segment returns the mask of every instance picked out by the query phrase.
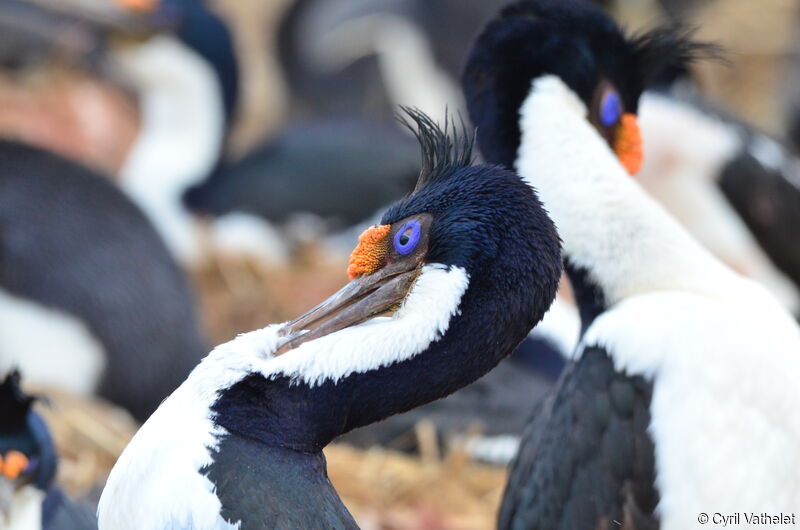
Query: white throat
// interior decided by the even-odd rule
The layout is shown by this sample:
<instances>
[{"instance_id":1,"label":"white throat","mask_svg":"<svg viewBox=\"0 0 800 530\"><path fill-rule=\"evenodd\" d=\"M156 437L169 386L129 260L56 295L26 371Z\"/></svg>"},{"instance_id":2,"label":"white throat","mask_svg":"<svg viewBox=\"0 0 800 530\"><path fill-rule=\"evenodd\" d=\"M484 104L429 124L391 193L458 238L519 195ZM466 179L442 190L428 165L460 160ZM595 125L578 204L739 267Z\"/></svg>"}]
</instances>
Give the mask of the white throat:
<instances>
[{"instance_id":1,"label":"white throat","mask_svg":"<svg viewBox=\"0 0 800 530\"><path fill-rule=\"evenodd\" d=\"M158 36L140 45L120 51L117 58L141 92L142 129L120 173L123 187L151 219L173 253L184 263L193 261L199 253L198 243L192 218L182 205L181 195L190 185L198 183L206 177L218 158L224 137L224 112L219 84L211 66L175 38L166 36Z\"/></svg>"},{"instance_id":2,"label":"white throat","mask_svg":"<svg viewBox=\"0 0 800 530\"><path fill-rule=\"evenodd\" d=\"M726 283L735 275L719 263L687 234L627 173L605 141L587 119L587 109L578 97L556 76L550 75L534 80L530 93L520 109L521 140L515 168L535 188L555 223L564 242L565 254L574 265L587 269L593 279L602 289L610 305L630 296L660 290L685 290L725 295Z\"/></svg>"}]
</instances>

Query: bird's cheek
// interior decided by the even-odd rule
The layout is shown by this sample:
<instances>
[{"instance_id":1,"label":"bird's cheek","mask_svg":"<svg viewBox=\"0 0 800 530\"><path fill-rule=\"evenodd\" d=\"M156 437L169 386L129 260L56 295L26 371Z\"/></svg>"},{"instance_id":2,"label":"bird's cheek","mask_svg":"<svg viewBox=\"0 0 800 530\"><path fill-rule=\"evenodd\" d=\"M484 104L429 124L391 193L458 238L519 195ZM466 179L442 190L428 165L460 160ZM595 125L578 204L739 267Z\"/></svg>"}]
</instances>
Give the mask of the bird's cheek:
<instances>
[{"instance_id":1,"label":"bird's cheek","mask_svg":"<svg viewBox=\"0 0 800 530\"><path fill-rule=\"evenodd\" d=\"M643 160L643 150L642 139L640 130L636 115L629 113L623 115L617 130L613 146L616 154L624 168L632 175L635 175L641 167Z\"/></svg>"}]
</instances>

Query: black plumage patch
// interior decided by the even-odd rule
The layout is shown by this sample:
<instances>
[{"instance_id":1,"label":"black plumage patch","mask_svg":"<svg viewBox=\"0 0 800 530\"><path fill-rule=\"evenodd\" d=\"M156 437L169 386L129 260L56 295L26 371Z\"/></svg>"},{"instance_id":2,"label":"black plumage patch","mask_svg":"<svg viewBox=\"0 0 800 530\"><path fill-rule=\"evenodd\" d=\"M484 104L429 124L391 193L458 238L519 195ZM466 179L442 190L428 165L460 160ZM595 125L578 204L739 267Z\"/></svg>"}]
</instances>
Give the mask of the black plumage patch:
<instances>
[{"instance_id":1,"label":"black plumage patch","mask_svg":"<svg viewBox=\"0 0 800 530\"><path fill-rule=\"evenodd\" d=\"M358 529L357 525L337 494L327 476L325 456L321 452L305 453L264 445L258 442L235 436L224 436L213 456L213 463L201 471L215 484L215 492L222 504L221 516L230 523L241 521L241 529L312 530L341 530Z\"/></svg>"},{"instance_id":2,"label":"black plumage patch","mask_svg":"<svg viewBox=\"0 0 800 530\"><path fill-rule=\"evenodd\" d=\"M654 512L659 497L655 488L654 445L648 433L652 384L640 377L630 377L617 372L608 354L600 348L587 348L578 362L568 367L554 392L542 406L526 429L518 455L512 465L499 516L499 529L552 530L636 528L640 530L659 527Z\"/></svg>"},{"instance_id":3,"label":"black plumage patch","mask_svg":"<svg viewBox=\"0 0 800 530\"><path fill-rule=\"evenodd\" d=\"M21 377L19 371L14 370L7 374L0 386L0 402L3 406L2 422L0 420L0 434L14 432L20 430L25 429L27 417L35 398L24 393L21 387L20 382Z\"/></svg>"},{"instance_id":4,"label":"black plumage patch","mask_svg":"<svg viewBox=\"0 0 800 530\"><path fill-rule=\"evenodd\" d=\"M444 127L440 127L429 117L417 109L401 106L404 115L399 115L398 120L414 134L420 144L422 165L418 180L414 190L415 193L437 179L447 178L454 170L471 165L473 160L472 152L475 138L474 134L469 134L462 119L460 135L456 127L455 121L450 122L446 114Z\"/></svg>"},{"instance_id":5,"label":"black plumage patch","mask_svg":"<svg viewBox=\"0 0 800 530\"><path fill-rule=\"evenodd\" d=\"M797 173L800 162L792 159L784 167L772 168L765 166L749 152L755 140L751 137L746 139L745 148L722 168L719 177L719 187L727 199L745 223L762 248L776 266L790 278L795 285L800 286L800 246L798 242L797 230L800 224L800 182L794 183L790 182L785 174Z\"/></svg>"}]
</instances>

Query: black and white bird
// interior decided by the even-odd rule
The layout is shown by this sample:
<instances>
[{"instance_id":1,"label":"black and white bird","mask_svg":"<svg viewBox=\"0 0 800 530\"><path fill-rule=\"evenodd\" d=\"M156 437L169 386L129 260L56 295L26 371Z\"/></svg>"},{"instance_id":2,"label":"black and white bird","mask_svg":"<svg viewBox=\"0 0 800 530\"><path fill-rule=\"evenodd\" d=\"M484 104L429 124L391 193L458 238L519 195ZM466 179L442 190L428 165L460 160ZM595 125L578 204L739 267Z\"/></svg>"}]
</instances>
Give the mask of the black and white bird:
<instances>
[{"instance_id":1,"label":"black and white bird","mask_svg":"<svg viewBox=\"0 0 800 530\"><path fill-rule=\"evenodd\" d=\"M196 264L203 255L202 239L194 217L183 204L182 196L187 189L204 181L219 163L238 102L239 71L230 30L201 0L161 0L152 4L146 14L155 27L163 19L170 30L152 32L146 38L114 47L111 55L139 96L140 131L119 172L120 185L151 220L173 255L184 265Z\"/></svg>"},{"instance_id":2,"label":"black and white bird","mask_svg":"<svg viewBox=\"0 0 800 530\"><path fill-rule=\"evenodd\" d=\"M575 290L585 328L580 344L557 387L528 426L510 474L499 517L499 528L693 528L701 512L787 515L800 509L800 417L795 413L800 403L800 329L779 302L759 285L732 272L709 254L625 172L637 169L622 142L637 144L633 131L638 100L650 74L672 60L685 60L705 50L680 34L663 29L632 38L626 37L609 17L592 4L571 1L543 0L514 3L488 24L471 50L462 80L482 151L488 161L510 165L537 190L563 241L566 269Z\"/></svg>"},{"instance_id":3,"label":"black and white bird","mask_svg":"<svg viewBox=\"0 0 800 530\"><path fill-rule=\"evenodd\" d=\"M108 179L43 150L4 140L0 144L0 369L6 371L19 366L31 383L51 385L82 395L97 393L133 412L140 419L146 418L169 393L177 387L206 352L193 299L186 280L148 220Z\"/></svg>"},{"instance_id":4,"label":"black and white bird","mask_svg":"<svg viewBox=\"0 0 800 530\"><path fill-rule=\"evenodd\" d=\"M88 506L71 500L54 484L57 467L56 449L47 426L41 416L33 410L32 405L35 399L21 389L19 372L11 371L0 384L0 458L0 527L11 530L88 530L97 528L96 516Z\"/></svg>"},{"instance_id":5,"label":"black and white bird","mask_svg":"<svg viewBox=\"0 0 800 530\"><path fill-rule=\"evenodd\" d=\"M109 170L117 183L149 217L172 253L183 264L196 264L205 249L199 228L190 211L183 206L182 195L190 186L201 183L218 164L237 108L239 72L231 33L221 18L215 15L202 0L109 1L105 0L43 0L34 3L18 0L5 0L0 5L0 27L6 26L0 41L0 66L22 70L33 65L63 64L69 68L82 70L112 86L126 96L115 104L116 111L110 115L102 105L76 105L75 113L81 126L95 135L118 124L111 118L124 118L131 129L130 140L111 142L120 151ZM37 143L74 157L98 146L75 146L55 134ZM76 158L83 163L92 162L85 154ZM80 136L71 143L92 143ZM30 133L11 137L30 138ZM62 143L73 148L67 151Z\"/></svg>"},{"instance_id":6,"label":"black and white bird","mask_svg":"<svg viewBox=\"0 0 800 530\"><path fill-rule=\"evenodd\" d=\"M657 89L646 90L642 98L639 114L647 156L636 180L653 196L714 255L738 272L762 283L796 316L800 316L800 248L795 243L795 227L800 225L800 159L786 146L714 104L694 89L687 69L678 69L684 72Z\"/></svg>"},{"instance_id":7,"label":"black and white bird","mask_svg":"<svg viewBox=\"0 0 800 530\"><path fill-rule=\"evenodd\" d=\"M434 117L443 115L445 108L460 108L462 102L457 80L465 49L483 22L505 2L498 0L298 0L289 7L278 31L277 49L296 112L301 115L350 115L391 118L399 104L414 106Z\"/></svg>"},{"instance_id":8,"label":"black and white bird","mask_svg":"<svg viewBox=\"0 0 800 530\"><path fill-rule=\"evenodd\" d=\"M250 332L216 348L139 430L112 470L99 504L99 527L118 530L133 528L356 528L356 524L328 480L322 449L339 434L444 396L482 376L509 354L543 315L555 295L561 267L559 243L555 229L533 193L513 172L494 166L471 166L471 140L453 140L424 116L410 110L422 145L423 168L415 192L388 210L381 223L362 233L348 268L352 281L322 304L293 321Z\"/></svg>"},{"instance_id":9,"label":"black and white bird","mask_svg":"<svg viewBox=\"0 0 800 530\"><path fill-rule=\"evenodd\" d=\"M221 165L208 181L189 190L185 196L187 205L196 212L220 216L235 212L253 214L272 222L282 223L299 213L310 213L320 217L332 227L344 228L367 220L388 204L404 196L413 189L419 172L419 155L414 140L394 124L353 118L329 118L291 124L275 137L236 163ZM351 195L346 190L359 190Z\"/></svg>"}]
</instances>

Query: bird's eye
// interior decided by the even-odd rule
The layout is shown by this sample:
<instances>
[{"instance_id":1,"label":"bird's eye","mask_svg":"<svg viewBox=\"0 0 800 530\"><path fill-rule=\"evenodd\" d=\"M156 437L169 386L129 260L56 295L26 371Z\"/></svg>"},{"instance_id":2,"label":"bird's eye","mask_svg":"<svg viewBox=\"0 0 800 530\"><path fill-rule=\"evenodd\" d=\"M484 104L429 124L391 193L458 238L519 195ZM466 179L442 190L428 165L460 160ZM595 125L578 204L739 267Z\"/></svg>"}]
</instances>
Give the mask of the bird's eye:
<instances>
[{"instance_id":1,"label":"bird's eye","mask_svg":"<svg viewBox=\"0 0 800 530\"><path fill-rule=\"evenodd\" d=\"M406 255L412 252L416 247L420 239L420 233L421 229L419 220L410 220L396 233L393 241L395 250L402 255Z\"/></svg>"},{"instance_id":2,"label":"bird's eye","mask_svg":"<svg viewBox=\"0 0 800 530\"><path fill-rule=\"evenodd\" d=\"M622 114L622 103L619 95L613 88L608 88L603 94L601 99L599 116L601 124L606 127L610 127L618 123Z\"/></svg>"}]
</instances>

